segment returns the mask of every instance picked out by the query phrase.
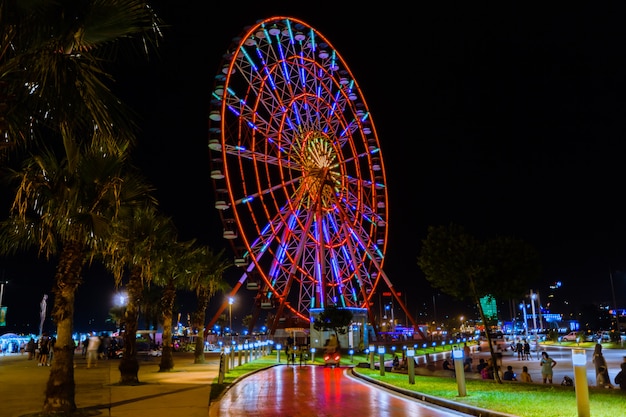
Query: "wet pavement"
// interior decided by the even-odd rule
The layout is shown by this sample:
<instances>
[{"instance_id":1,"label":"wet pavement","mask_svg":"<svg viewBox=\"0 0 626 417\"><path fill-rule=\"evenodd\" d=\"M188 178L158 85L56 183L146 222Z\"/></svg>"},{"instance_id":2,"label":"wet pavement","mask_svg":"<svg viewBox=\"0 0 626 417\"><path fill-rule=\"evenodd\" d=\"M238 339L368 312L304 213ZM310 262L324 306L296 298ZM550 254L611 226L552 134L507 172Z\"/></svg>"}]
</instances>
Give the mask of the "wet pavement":
<instances>
[{"instance_id":1,"label":"wet pavement","mask_svg":"<svg viewBox=\"0 0 626 417\"><path fill-rule=\"evenodd\" d=\"M350 376L350 368L328 367L309 365L305 366L277 366L247 377L228 390L218 404L211 409L211 417L237 417L244 416L267 417L341 417L350 416L354 417L367 416L392 417L444 417L469 415L406 397L367 383Z\"/></svg>"}]
</instances>

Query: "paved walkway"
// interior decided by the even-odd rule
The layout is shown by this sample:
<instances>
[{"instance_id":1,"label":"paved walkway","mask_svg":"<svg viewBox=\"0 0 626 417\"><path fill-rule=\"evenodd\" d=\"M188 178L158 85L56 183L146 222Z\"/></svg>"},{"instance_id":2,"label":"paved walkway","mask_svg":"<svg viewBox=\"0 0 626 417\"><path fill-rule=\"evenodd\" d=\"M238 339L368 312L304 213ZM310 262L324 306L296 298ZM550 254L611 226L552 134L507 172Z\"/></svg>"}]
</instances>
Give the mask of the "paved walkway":
<instances>
[{"instance_id":1,"label":"paved walkway","mask_svg":"<svg viewBox=\"0 0 626 417\"><path fill-rule=\"evenodd\" d=\"M86 360L80 355L76 355L75 381L76 385L75 400L78 408L92 410L93 415L103 415L113 417L135 417L139 416L162 417L208 417L210 386L217 375L218 367L218 354L207 354L207 364L193 364L193 353L177 353L174 358L175 366L172 372L159 372L159 358L143 358L140 362L139 376L140 386L121 386L116 384L119 380L118 360L100 360L96 368L86 369ZM28 360L26 355L13 354L0 357L0 417L19 417L40 412L45 398L44 394L50 371L50 367L38 367L34 360Z\"/></svg>"}]
</instances>

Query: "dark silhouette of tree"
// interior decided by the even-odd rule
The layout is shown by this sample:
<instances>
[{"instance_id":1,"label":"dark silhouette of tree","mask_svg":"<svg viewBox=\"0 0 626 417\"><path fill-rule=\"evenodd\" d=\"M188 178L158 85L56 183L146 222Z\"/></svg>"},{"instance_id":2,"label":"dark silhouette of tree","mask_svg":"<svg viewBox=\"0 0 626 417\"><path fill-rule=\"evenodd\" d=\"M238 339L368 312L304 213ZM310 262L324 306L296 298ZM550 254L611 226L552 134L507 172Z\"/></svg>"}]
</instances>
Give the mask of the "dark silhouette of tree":
<instances>
[{"instance_id":1,"label":"dark silhouette of tree","mask_svg":"<svg viewBox=\"0 0 626 417\"><path fill-rule=\"evenodd\" d=\"M332 330L335 334L337 341L339 341L339 336L347 333L348 328L352 322L353 318L353 314L349 309L341 308L334 306L327 306L315 319L313 325L316 331L325 331Z\"/></svg>"},{"instance_id":2,"label":"dark silhouette of tree","mask_svg":"<svg viewBox=\"0 0 626 417\"><path fill-rule=\"evenodd\" d=\"M529 287L540 275L540 265L538 253L534 248L520 240L510 237L498 237L482 241L467 233L463 227L452 224L448 226L429 226L426 239L422 240L422 247L417 263L433 287L459 300L470 300L477 306L481 319L486 326L489 322L480 303L481 298L509 299L522 298ZM486 335L493 363L498 364L491 340L490 333L486 327ZM499 374L495 372L496 381L501 382Z\"/></svg>"}]
</instances>

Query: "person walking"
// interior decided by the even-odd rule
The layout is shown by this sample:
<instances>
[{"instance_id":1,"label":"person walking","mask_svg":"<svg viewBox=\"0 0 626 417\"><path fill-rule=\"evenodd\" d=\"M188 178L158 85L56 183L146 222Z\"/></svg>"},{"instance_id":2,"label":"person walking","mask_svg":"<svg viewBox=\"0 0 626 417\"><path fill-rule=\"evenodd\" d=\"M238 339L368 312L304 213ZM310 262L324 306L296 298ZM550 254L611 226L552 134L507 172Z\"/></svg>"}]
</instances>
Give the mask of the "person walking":
<instances>
[{"instance_id":1,"label":"person walking","mask_svg":"<svg viewBox=\"0 0 626 417\"><path fill-rule=\"evenodd\" d=\"M542 356L540 362L542 378L544 384L548 383L552 384L553 380L553 368L558 364L554 359L550 357L546 351L542 351Z\"/></svg>"},{"instance_id":2,"label":"person walking","mask_svg":"<svg viewBox=\"0 0 626 417\"><path fill-rule=\"evenodd\" d=\"M87 353L87 368L96 367L98 360L98 352L101 342L100 338L92 331L88 340Z\"/></svg>"},{"instance_id":3,"label":"person walking","mask_svg":"<svg viewBox=\"0 0 626 417\"><path fill-rule=\"evenodd\" d=\"M596 343L594 350L593 357L592 361L595 366L596 374L596 381L598 386L601 387L602 386L600 381L604 381L604 385L608 388L612 388L612 386L608 372L608 368L606 360L602 352L602 346L600 343Z\"/></svg>"},{"instance_id":4,"label":"person walking","mask_svg":"<svg viewBox=\"0 0 626 417\"><path fill-rule=\"evenodd\" d=\"M520 375L520 381L523 382L531 383L532 381L533 383L532 378L528 371L528 367L527 366L523 366L522 369L522 371Z\"/></svg>"}]
</instances>

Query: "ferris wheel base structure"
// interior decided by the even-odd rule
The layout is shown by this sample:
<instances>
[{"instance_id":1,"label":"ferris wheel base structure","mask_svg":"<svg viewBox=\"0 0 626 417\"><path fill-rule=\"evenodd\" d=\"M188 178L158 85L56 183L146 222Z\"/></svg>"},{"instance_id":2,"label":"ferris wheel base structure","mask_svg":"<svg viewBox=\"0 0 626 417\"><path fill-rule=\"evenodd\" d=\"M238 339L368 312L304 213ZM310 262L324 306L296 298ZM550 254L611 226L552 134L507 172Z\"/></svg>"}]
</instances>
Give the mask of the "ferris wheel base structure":
<instances>
[{"instance_id":1,"label":"ferris wheel base structure","mask_svg":"<svg viewBox=\"0 0 626 417\"><path fill-rule=\"evenodd\" d=\"M314 311L326 306L367 310L367 320L360 321L362 327L372 326L377 335L375 318L371 310L377 287L387 286L419 335L426 339L382 270L388 241L388 196L384 161L373 118L362 91L346 61L327 38L308 23L292 17L276 16L258 21L233 38L219 65L210 99L208 140L215 205L223 225L223 236L229 243L242 275L210 323L209 329L228 306L228 302L242 287L256 292L251 323L256 323L264 309L268 314L267 325L272 336L289 321L288 328L310 328Z\"/></svg>"}]
</instances>

